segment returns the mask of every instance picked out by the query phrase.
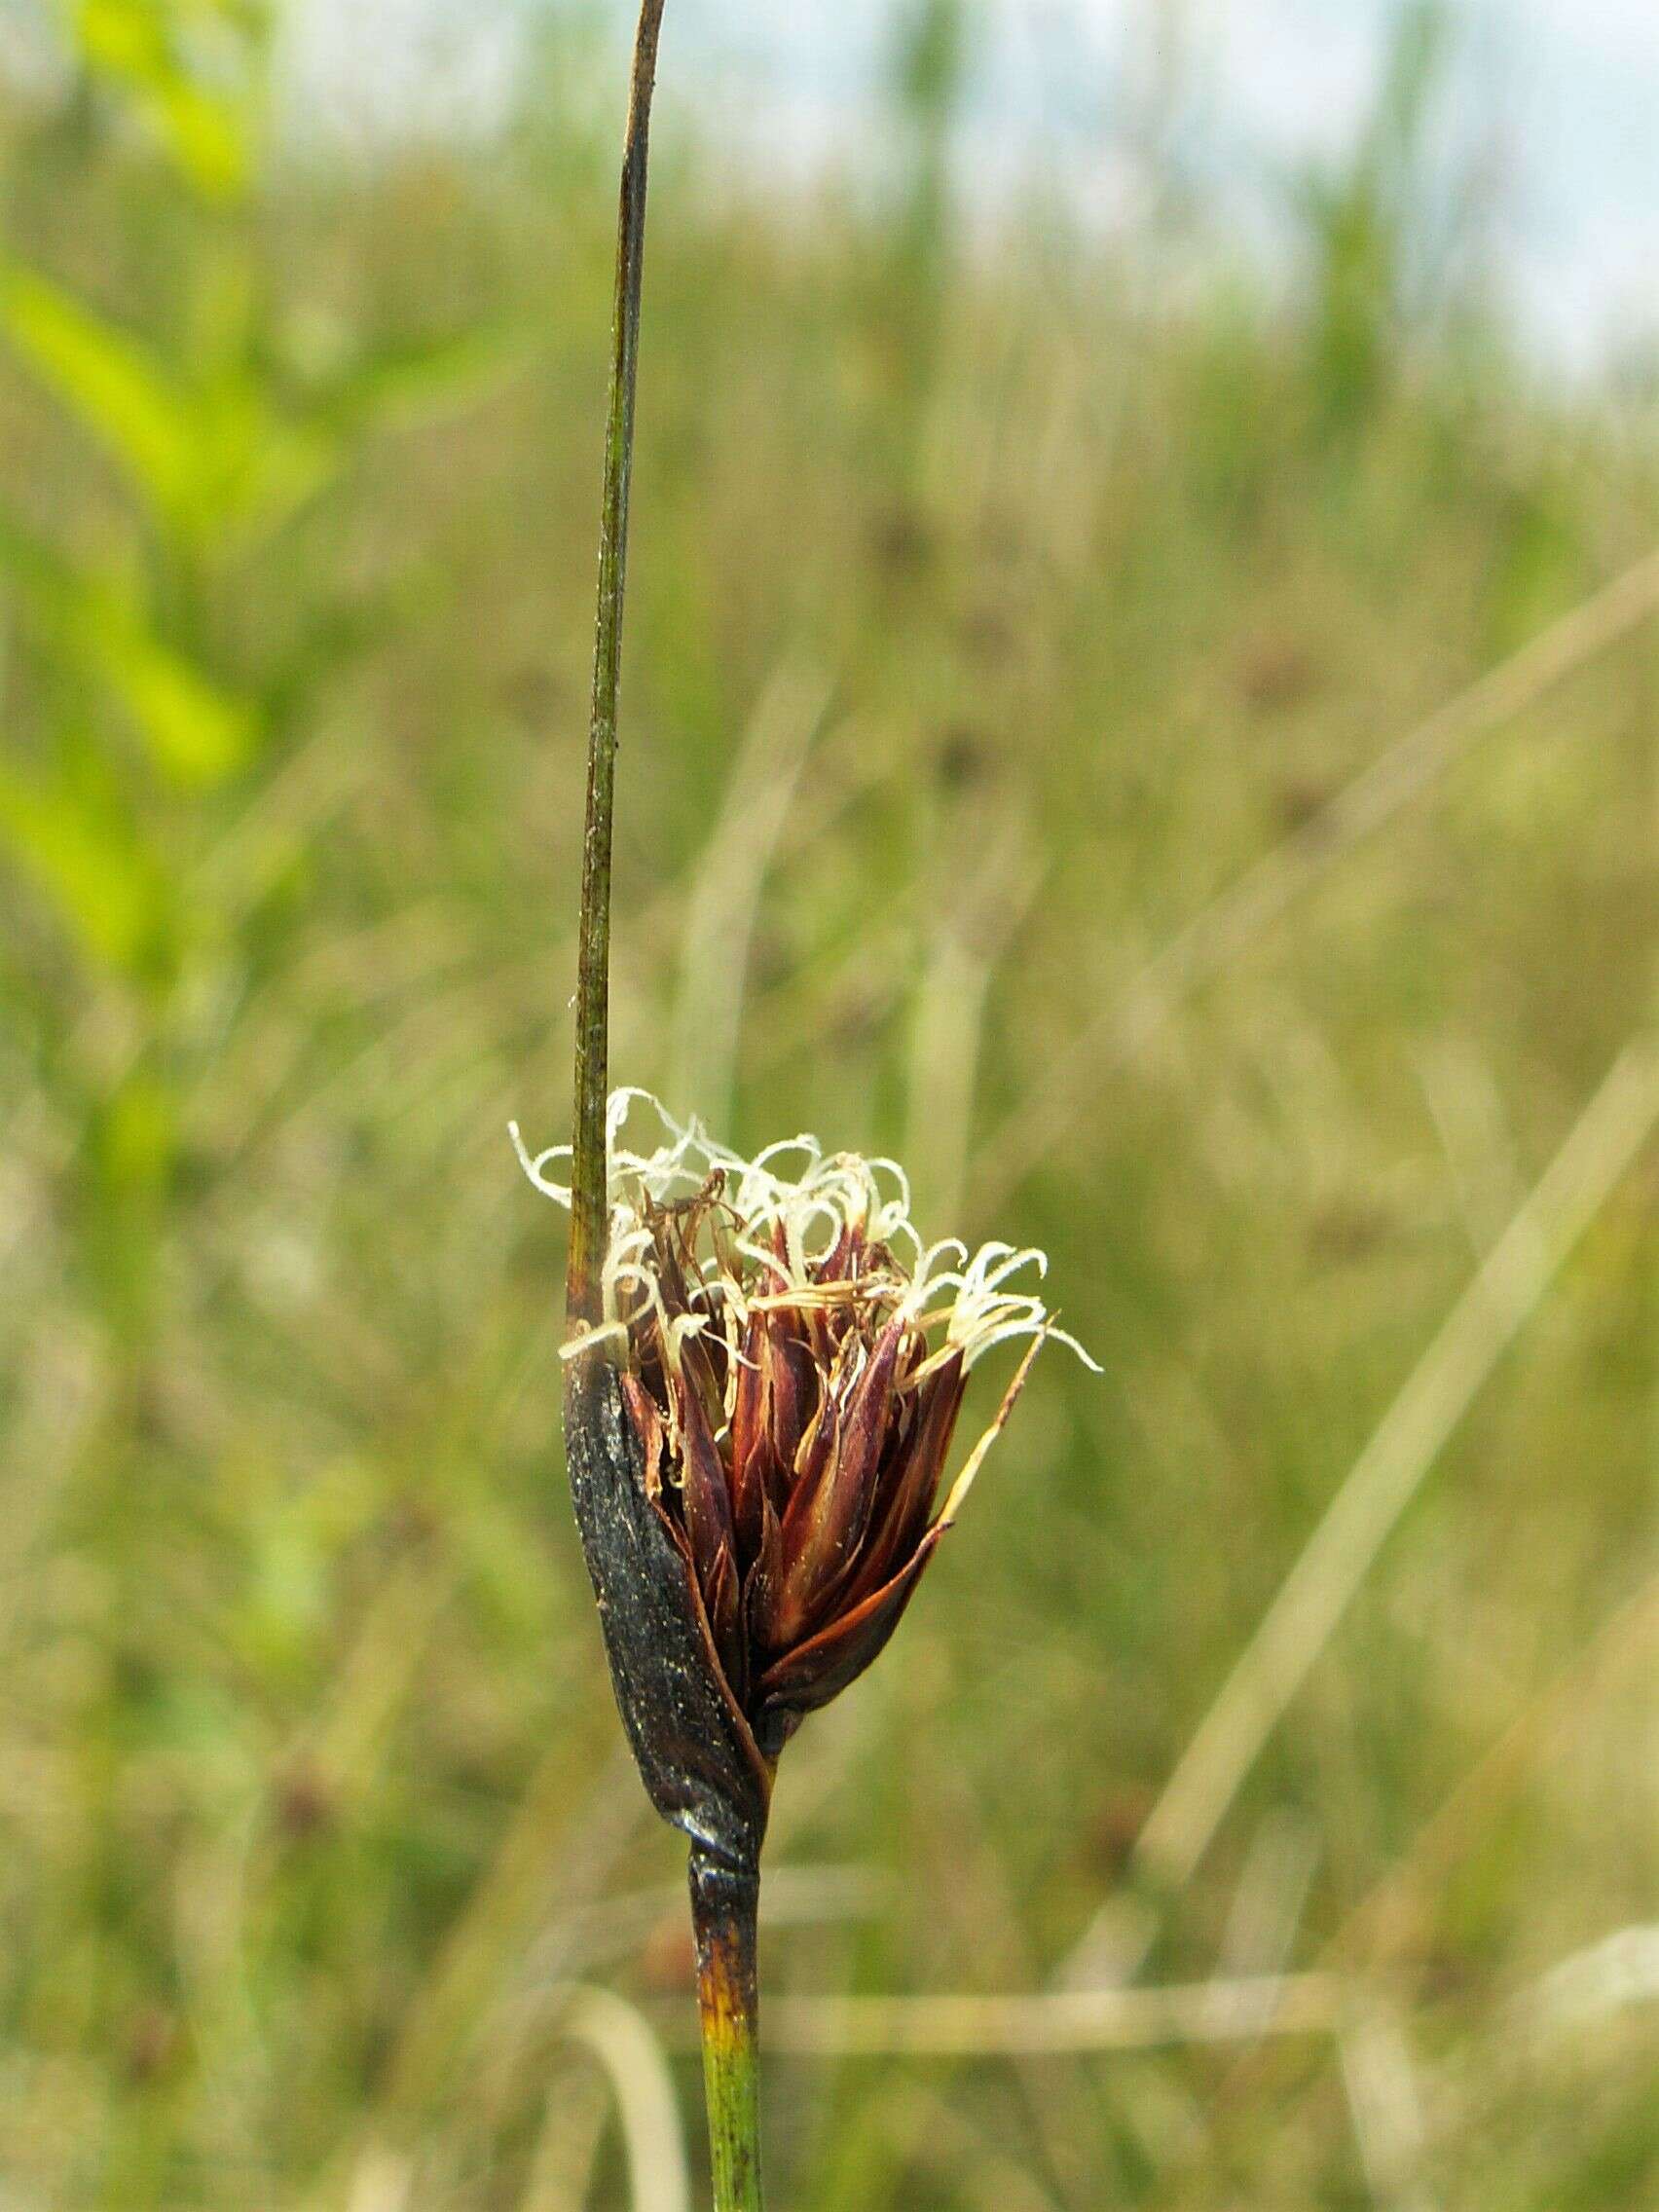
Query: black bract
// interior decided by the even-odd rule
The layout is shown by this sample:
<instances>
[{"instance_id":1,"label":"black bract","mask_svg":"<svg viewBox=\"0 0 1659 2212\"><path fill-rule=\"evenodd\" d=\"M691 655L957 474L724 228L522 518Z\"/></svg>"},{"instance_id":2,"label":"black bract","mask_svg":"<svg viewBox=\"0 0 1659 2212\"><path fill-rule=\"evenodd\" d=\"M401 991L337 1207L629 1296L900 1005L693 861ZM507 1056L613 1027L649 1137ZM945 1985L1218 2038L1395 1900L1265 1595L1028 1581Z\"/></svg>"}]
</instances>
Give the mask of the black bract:
<instances>
[{"instance_id":1,"label":"black bract","mask_svg":"<svg viewBox=\"0 0 1659 2212\"><path fill-rule=\"evenodd\" d=\"M772 1777L724 1683L693 1577L659 1510L645 1493L643 1448L627 1416L619 1373L598 1345L568 1364L564 1396L566 1452L575 1516L597 1603L618 1708L647 1792L657 1812L715 1858L745 1869L756 1864L767 1819Z\"/></svg>"}]
</instances>

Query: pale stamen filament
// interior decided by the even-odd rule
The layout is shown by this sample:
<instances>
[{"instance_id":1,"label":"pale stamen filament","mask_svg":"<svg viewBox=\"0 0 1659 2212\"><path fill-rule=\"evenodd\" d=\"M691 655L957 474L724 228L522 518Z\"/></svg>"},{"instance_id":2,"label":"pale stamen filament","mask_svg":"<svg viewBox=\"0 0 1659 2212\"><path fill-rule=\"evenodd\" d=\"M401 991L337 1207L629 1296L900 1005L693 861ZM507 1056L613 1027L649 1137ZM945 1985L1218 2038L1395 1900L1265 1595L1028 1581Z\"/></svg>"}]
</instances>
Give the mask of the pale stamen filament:
<instances>
[{"instance_id":1,"label":"pale stamen filament","mask_svg":"<svg viewBox=\"0 0 1659 2212\"><path fill-rule=\"evenodd\" d=\"M711 1138L696 1121L680 1125L648 1092L632 1086L612 1093L607 1114L611 1236L602 1286L606 1323L580 1332L565 1353L631 1333L649 1314L668 1361L678 1370L683 1337L716 1329L727 1349L727 1412L734 1402L742 1335L751 1312L794 1309L848 1313L873 1332L898 1316L924 1346L942 1330L942 1341L906 1374L898 1387L912 1390L955 1356L966 1372L1002 1342L1047 1334L1096 1366L1074 1337L1054 1327L1039 1296L1012 1286L1029 1269L1042 1280L1049 1263L1041 1250L993 1240L974 1253L957 1237L925 1246L910 1218L911 1187L898 1161L841 1153L827 1158L817 1140L807 1134L774 1142L749 1161ZM655 1265L652 1217L701 1197L716 1176L726 1183L716 1203L726 1226L717 1235L699 1218L684 1233L685 1296L707 1311L669 1319ZM568 1145L531 1155L515 1122L509 1131L521 1167L538 1191L568 1209L571 1192L550 1171L571 1158ZM620 1140L638 1108L654 1118L664 1140L651 1152L637 1151ZM813 1276L850 1234L856 1239L853 1272L827 1283ZM868 1347L843 1344L844 1374L861 1372ZM640 1301L625 1319L620 1311L624 1291ZM901 1268L891 1255L902 1244L914 1261Z\"/></svg>"}]
</instances>

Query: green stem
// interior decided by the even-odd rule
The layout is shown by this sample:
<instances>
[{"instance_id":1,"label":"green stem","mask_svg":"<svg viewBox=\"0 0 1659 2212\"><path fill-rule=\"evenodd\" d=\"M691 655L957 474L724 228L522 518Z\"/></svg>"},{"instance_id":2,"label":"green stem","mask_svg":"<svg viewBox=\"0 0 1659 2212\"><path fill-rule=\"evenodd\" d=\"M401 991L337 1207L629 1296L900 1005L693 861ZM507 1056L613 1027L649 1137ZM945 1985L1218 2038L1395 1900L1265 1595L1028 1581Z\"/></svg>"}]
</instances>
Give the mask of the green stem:
<instances>
[{"instance_id":1,"label":"green stem","mask_svg":"<svg viewBox=\"0 0 1659 2212\"><path fill-rule=\"evenodd\" d=\"M607 1137L609 915L617 722L647 183L649 118L664 0L643 0L636 39L620 196L612 354L602 506L599 583L578 946L571 1220L566 1301L572 1320L602 1319L602 1274L608 1230ZM717 2212L762 2212L758 2132L756 1924L759 1874L693 1845L689 1868Z\"/></svg>"},{"instance_id":2,"label":"green stem","mask_svg":"<svg viewBox=\"0 0 1659 2212\"><path fill-rule=\"evenodd\" d=\"M693 1843L689 1870L714 2189L714 2212L762 2212L757 2055L757 1869L735 1867Z\"/></svg>"},{"instance_id":3,"label":"green stem","mask_svg":"<svg viewBox=\"0 0 1659 2212\"><path fill-rule=\"evenodd\" d=\"M646 199L649 122L663 0L644 0L636 39L620 197L612 355L602 504L599 584L579 930L571 1220L567 1295L571 1319L598 1321L608 1225L606 1135L610 877L617 721Z\"/></svg>"}]
</instances>

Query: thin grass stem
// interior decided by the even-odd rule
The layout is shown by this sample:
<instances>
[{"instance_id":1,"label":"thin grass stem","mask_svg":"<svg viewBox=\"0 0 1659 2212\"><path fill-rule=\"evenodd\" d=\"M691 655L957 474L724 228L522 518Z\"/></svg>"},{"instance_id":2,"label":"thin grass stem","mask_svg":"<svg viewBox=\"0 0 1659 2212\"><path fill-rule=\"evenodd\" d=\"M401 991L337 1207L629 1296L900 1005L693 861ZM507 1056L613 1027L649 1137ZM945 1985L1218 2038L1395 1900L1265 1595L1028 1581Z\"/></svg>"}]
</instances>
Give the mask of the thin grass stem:
<instances>
[{"instance_id":1,"label":"thin grass stem","mask_svg":"<svg viewBox=\"0 0 1659 2212\"><path fill-rule=\"evenodd\" d=\"M649 121L664 0L644 0L636 37L619 207L612 356L603 484L598 600L578 944L571 1239L566 1300L572 1323L602 1319L602 1284L608 1232L607 1127L611 860L622 637L647 188ZM756 2049L758 1870L738 1868L694 1844L690 1871L716 2212L761 2212Z\"/></svg>"},{"instance_id":2,"label":"thin grass stem","mask_svg":"<svg viewBox=\"0 0 1659 2212\"><path fill-rule=\"evenodd\" d=\"M697 1958L701 2032L716 2212L763 2212L759 2140L757 2010L757 1871L737 1869L694 1845L690 1854L689 1878Z\"/></svg>"},{"instance_id":3,"label":"thin grass stem","mask_svg":"<svg viewBox=\"0 0 1659 2212\"><path fill-rule=\"evenodd\" d=\"M606 1105L608 1090L608 975L612 829L621 653L647 185L649 125L663 0L644 0L636 37L620 196L612 355L603 485L597 621L582 871L577 984L571 1223L567 1290L571 1320L598 1320L607 1228Z\"/></svg>"}]
</instances>

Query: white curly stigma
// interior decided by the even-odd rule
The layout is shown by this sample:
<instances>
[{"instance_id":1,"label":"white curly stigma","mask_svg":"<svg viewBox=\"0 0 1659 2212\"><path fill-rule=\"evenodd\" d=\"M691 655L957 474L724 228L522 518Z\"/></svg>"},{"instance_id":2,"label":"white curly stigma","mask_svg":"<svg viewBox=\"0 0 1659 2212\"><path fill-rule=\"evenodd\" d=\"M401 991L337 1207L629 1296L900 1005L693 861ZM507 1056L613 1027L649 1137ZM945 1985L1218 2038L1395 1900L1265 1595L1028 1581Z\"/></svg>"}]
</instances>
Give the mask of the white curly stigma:
<instances>
[{"instance_id":1,"label":"white curly stigma","mask_svg":"<svg viewBox=\"0 0 1659 2212\"><path fill-rule=\"evenodd\" d=\"M689 1257L694 1297L706 1300L712 1320L732 1342L752 1304L863 1305L887 1309L929 1336L942 1328L942 1340L909 1382L958 1353L966 1371L995 1346L1014 1338L1045 1336L1066 1345L1095 1373L1099 1367L1074 1338L1055 1327L1040 1297L1017 1278L1042 1280L1048 1266L1043 1251L991 1242L973 1255L958 1238L925 1246L911 1222L909 1182L896 1161L846 1153L826 1155L818 1139L805 1134L769 1145L750 1161L716 1141L696 1120L681 1125L649 1092L630 1087L610 1094L607 1131L610 1235L603 1285L606 1335L622 1329L618 1293L629 1289L659 1305L647 1211L695 1198L720 1177L719 1209L730 1235L702 1235ZM515 1122L508 1126L522 1168L540 1193L569 1210L571 1188L553 1171L572 1156L564 1144L532 1156ZM852 1229L890 1256L886 1266L867 1259L856 1281L819 1282L813 1275ZM655 1119L661 1140L647 1152L622 1142L637 1107Z\"/></svg>"}]
</instances>

